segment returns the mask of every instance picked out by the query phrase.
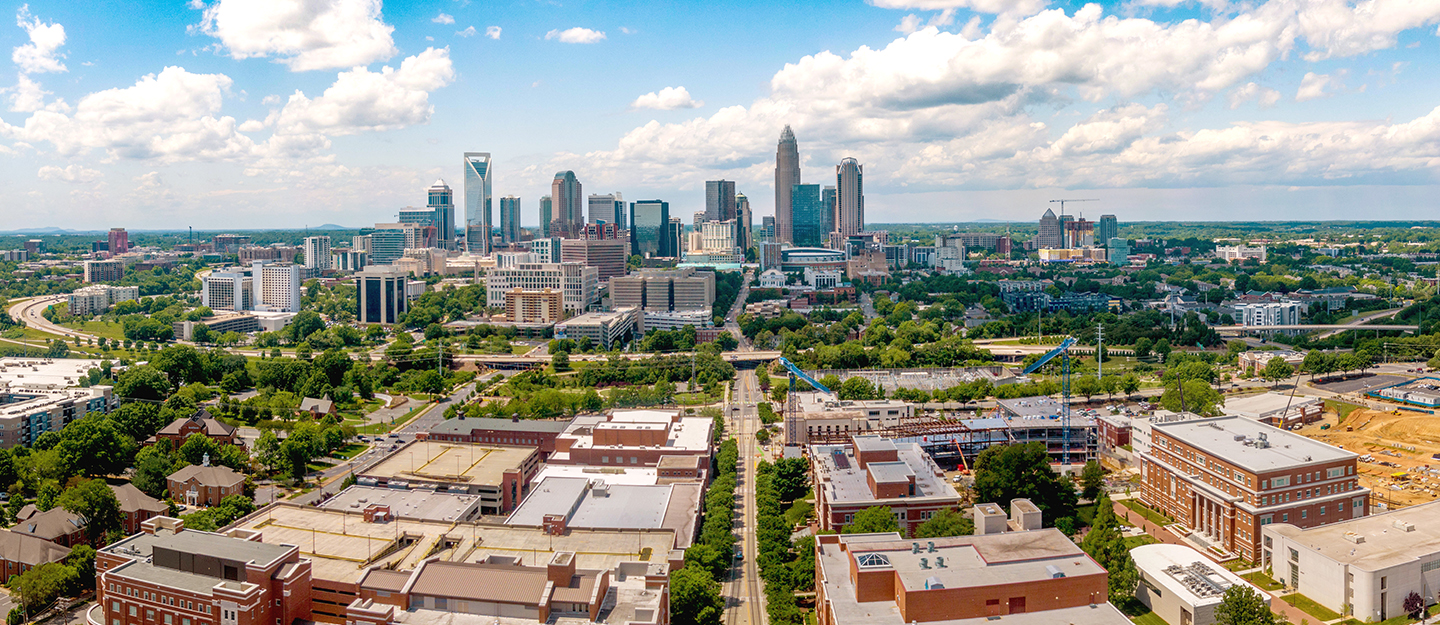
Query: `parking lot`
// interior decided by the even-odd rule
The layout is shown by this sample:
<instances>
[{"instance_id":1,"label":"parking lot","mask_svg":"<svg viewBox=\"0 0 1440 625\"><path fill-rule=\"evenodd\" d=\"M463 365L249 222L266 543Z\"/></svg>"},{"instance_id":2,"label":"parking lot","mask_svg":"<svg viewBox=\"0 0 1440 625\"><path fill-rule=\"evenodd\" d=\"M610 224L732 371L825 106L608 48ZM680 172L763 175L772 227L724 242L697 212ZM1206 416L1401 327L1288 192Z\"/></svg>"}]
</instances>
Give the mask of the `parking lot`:
<instances>
[{"instance_id":1,"label":"parking lot","mask_svg":"<svg viewBox=\"0 0 1440 625\"><path fill-rule=\"evenodd\" d=\"M1387 375L1365 374L1360 376L1346 379L1336 379L1332 381L1324 381L1312 383L1315 388L1334 393L1368 392L1375 389L1405 381L1411 378L1395 375Z\"/></svg>"}]
</instances>

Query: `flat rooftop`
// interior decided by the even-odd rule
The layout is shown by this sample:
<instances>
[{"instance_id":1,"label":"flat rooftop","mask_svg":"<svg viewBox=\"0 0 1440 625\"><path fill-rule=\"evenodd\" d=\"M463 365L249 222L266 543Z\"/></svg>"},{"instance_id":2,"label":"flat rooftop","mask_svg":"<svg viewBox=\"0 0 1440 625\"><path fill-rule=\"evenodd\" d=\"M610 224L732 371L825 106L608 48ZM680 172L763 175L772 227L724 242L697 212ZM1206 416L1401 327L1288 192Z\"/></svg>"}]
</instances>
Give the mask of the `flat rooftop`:
<instances>
[{"instance_id":1,"label":"flat rooftop","mask_svg":"<svg viewBox=\"0 0 1440 625\"><path fill-rule=\"evenodd\" d=\"M862 469L852 447L848 445L816 445L811 447L811 456L827 493L827 499L837 504L863 502L877 500L870 489L867 477L867 469ZM943 478L943 472L937 477L939 469L924 451L916 443L899 443L895 445L898 463L903 463L915 475L916 497L960 498L959 493ZM898 466L878 468L882 476L892 477L903 472ZM889 463L870 462L870 467Z\"/></svg>"},{"instance_id":2,"label":"flat rooftop","mask_svg":"<svg viewBox=\"0 0 1440 625\"><path fill-rule=\"evenodd\" d=\"M998 405L1009 415L1019 417L1052 417L1060 414L1063 406L1059 401L1047 396L1036 396L1021 398L998 400Z\"/></svg>"},{"instance_id":3,"label":"flat rooftop","mask_svg":"<svg viewBox=\"0 0 1440 625\"><path fill-rule=\"evenodd\" d=\"M1226 589L1236 585L1251 586L1236 575L1188 546L1161 543L1135 547L1130 553L1136 567L1164 587L1165 591L1174 595L1190 606L1200 606L1220 603ZM1260 591L1252 586L1252 590Z\"/></svg>"},{"instance_id":4,"label":"flat rooftop","mask_svg":"<svg viewBox=\"0 0 1440 625\"><path fill-rule=\"evenodd\" d=\"M181 589L203 595L210 595L213 588L223 582L240 585L240 582L228 582L221 578L205 576L180 570L161 567L142 561L131 561L116 567L109 572L110 574L163 586Z\"/></svg>"},{"instance_id":5,"label":"flat rooftop","mask_svg":"<svg viewBox=\"0 0 1440 625\"><path fill-rule=\"evenodd\" d=\"M14 358L0 358L0 382L9 383L11 387L49 388L58 389L78 386L80 378L86 375L91 368L100 368L102 360L86 359L64 359Z\"/></svg>"},{"instance_id":6,"label":"flat rooftop","mask_svg":"<svg viewBox=\"0 0 1440 625\"><path fill-rule=\"evenodd\" d=\"M520 468L537 450L532 447L514 447L461 443L417 440L406 445L384 460L364 471L363 476L383 479L405 481L413 480L484 485L501 483L505 471Z\"/></svg>"},{"instance_id":7,"label":"flat rooftop","mask_svg":"<svg viewBox=\"0 0 1440 625\"><path fill-rule=\"evenodd\" d=\"M478 429L482 430L549 433L557 434L564 431L569 425L569 421L557 421L533 419L523 419L516 421L510 419L488 418L456 418L444 420L431 429L430 433L468 435L474 430Z\"/></svg>"},{"instance_id":8,"label":"flat rooftop","mask_svg":"<svg viewBox=\"0 0 1440 625\"><path fill-rule=\"evenodd\" d=\"M561 515L567 517L567 526L579 528L636 529L670 529L676 532L677 548L685 548L691 543L699 510L702 485L698 483L687 483L660 485L617 485L601 484L599 488L588 479L577 477L552 477L532 484L530 493L521 504L504 522L508 525L542 526L546 515Z\"/></svg>"},{"instance_id":9,"label":"flat rooftop","mask_svg":"<svg viewBox=\"0 0 1440 625\"><path fill-rule=\"evenodd\" d=\"M354 583L371 566L409 572L425 558L436 557L444 561L473 562L491 555L514 557L526 566L546 566L556 551L576 552L576 567L586 569L612 569L617 563L635 561L666 562L675 541L673 531L664 529L621 530L573 529L558 537L545 534L541 528L487 523L458 523L401 519L384 523L365 523L363 513L301 506L290 502L276 502L242 519L230 527L252 530L262 534L265 543L298 545L303 557L311 558L315 578Z\"/></svg>"},{"instance_id":10,"label":"flat rooftop","mask_svg":"<svg viewBox=\"0 0 1440 625\"><path fill-rule=\"evenodd\" d=\"M363 512L368 506L377 504L389 507L392 515L440 521L458 521L472 518L482 503L479 495L355 485L347 488L319 505L320 508L347 510Z\"/></svg>"},{"instance_id":11,"label":"flat rooftop","mask_svg":"<svg viewBox=\"0 0 1440 625\"><path fill-rule=\"evenodd\" d=\"M672 421L669 413L662 411L628 411L623 415L618 411L609 418L602 416L582 416L575 419L561 436L575 439L572 448L616 449L637 448L649 448L641 446L595 445L593 439L595 429L624 429L635 430L668 428L668 434L664 449L696 452L708 449L711 439L712 419L708 417L682 417Z\"/></svg>"},{"instance_id":12,"label":"flat rooftop","mask_svg":"<svg viewBox=\"0 0 1440 625\"><path fill-rule=\"evenodd\" d=\"M1306 529L1280 523L1265 526L1265 531L1276 533L1318 552L1329 559L1366 571L1375 571L1410 562L1433 559L1440 551L1440 500L1391 511ZM1346 539L1346 534L1353 533L1364 537L1364 543L1355 544ZM1414 531L1408 531L1396 526L1396 522L1412 524Z\"/></svg>"},{"instance_id":13,"label":"flat rooftop","mask_svg":"<svg viewBox=\"0 0 1440 625\"><path fill-rule=\"evenodd\" d=\"M1295 409L1319 402L1320 398L1298 395L1294 397L1284 394L1267 392L1262 394L1230 399L1226 399L1223 409L1226 413L1254 418L1282 411Z\"/></svg>"},{"instance_id":14,"label":"flat rooftop","mask_svg":"<svg viewBox=\"0 0 1440 625\"><path fill-rule=\"evenodd\" d=\"M532 484L551 477L564 477L600 480L612 485L652 485L658 483L658 467L619 467L572 465L552 465L546 464L532 480Z\"/></svg>"},{"instance_id":15,"label":"flat rooftop","mask_svg":"<svg viewBox=\"0 0 1440 625\"><path fill-rule=\"evenodd\" d=\"M285 541L268 541L261 543L209 532L186 530L176 533L162 530L155 534L138 533L101 550L133 558L146 559L151 557L156 547L187 553L200 553L227 560L242 562L253 562L264 567L287 555L296 543Z\"/></svg>"},{"instance_id":16,"label":"flat rooftop","mask_svg":"<svg viewBox=\"0 0 1440 625\"><path fill-rule=\"evenodd\" d=\"M1153 424L1153 429L1240 467L1256 473L1261 473L1316 463L1337 461L1357 457L1355 454L1321 442L1246 418L1232 416ZM1262 448L1254 445L1264 434L1270 446Z\"/></svg>"}]
</instances>

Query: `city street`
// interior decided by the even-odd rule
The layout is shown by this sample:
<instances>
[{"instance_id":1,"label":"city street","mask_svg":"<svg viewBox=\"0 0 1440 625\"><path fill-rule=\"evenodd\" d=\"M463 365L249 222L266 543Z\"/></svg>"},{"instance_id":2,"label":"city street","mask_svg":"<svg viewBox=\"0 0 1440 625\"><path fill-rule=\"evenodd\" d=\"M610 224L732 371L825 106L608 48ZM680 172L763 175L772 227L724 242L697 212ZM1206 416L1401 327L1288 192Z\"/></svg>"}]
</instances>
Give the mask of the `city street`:
<instances>
[{"instance_id":1,"label":"city street","mask_svg":"<svg viewBox=\"0 0 1440 625\"><path fill-rule=\"evenodd\" d=\"M731 625L763 625L766 621L763 599L755 556L758 552L756 533L754 474L756 465L760 459L756 443L755 433L760 427L757 404L762 394L758 380L753 370L738 371L735 395L726 407L726 417L730 423L729 431L736 436L739 447L739 465L737 469L737 488L739 496L739 508L736 520L741 539L736 551L744 556L737 566L732 568L732 578L724 587L727 606L726 621Z\"/></svg>"}]
</instances>

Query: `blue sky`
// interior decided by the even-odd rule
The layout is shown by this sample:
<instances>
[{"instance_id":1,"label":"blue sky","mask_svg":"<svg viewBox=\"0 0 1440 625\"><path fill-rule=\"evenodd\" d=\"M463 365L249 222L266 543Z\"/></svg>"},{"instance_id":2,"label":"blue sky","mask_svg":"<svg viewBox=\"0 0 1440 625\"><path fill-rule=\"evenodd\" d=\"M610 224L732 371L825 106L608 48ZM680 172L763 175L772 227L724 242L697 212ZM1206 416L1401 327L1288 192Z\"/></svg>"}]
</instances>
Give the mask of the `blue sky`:
<instances>
[{"instance_id":1,"label":"blue sky","mask_svg":"<svg viewBox=\"0 0 1440 625\"><path fill-rule=\"evenodd\" d=\"M774 148L783 124L795 127L807 182L828 183L840 158L855 155L866 167L867 218L873 222L1036 218L1053 197L1100 197L1085 209L1129 219L1433 219L1440 154L1439 4L1393 0L1130 0L1097 4L1038 0L872 0L868 2L637 3L446 0L381 4L371 0L218 0L85 4L44 0L12 5L16 21L0 29L0 45L12 52L9 72L0 70L0 227L237 229L384 222L403 206L424 204L424 189L439 176L458 187L464 151L490 151L495 163L494 194L521 196L524 226L537 222L537 204L556 170L574 169L588 193L621 191L628 200L663 198L682 216L702 206L705 179L734 178L759 215L772 213Z\"/></svg>"}]
</instances>

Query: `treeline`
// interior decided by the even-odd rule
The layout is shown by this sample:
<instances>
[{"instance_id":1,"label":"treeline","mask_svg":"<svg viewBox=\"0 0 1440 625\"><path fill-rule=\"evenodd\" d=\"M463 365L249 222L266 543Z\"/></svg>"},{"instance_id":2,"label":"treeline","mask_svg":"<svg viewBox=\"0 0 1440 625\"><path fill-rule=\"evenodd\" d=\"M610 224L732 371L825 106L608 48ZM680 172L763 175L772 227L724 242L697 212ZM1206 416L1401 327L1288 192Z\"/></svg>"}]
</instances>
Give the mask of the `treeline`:
<instances>
[{"instance_id":1,"label":"treeline","mask_svg":"<svg viewBox=\"0 0 1440 625\"><path fill-rule=\"evenodd\" d=\"M738 445L734 439L727 439L719 447L712 470L715 477L706 496L704 507L704 518L699 539L685 551L685 566L671 573L671 614L673 622L700 625L720 625L725 611L725 600L722 596L720 581L735 562L734 551L735 536L733 532L737 464L739 459ZM722 419L716 419L716 438L724 435Z\"/></svg>"},{"instance_id":2,"label":"treeline","mask_svg":"<svg viewBox=\"0 0 1440 625\"><path fill-rule=\"evenodd\" d=\"M758 554L754 554L765 586L768 622L777 625L798 625L805 622L804 615L797 605L795 591L809 592L815 588L815 537L807 537L793 544L790 539L792 532L785 506L805 496L807 465L804 459L783 459L772 465L764 460L757 465L755 481L756 489L756 530Z\"/></svg>"}]
</instances>

